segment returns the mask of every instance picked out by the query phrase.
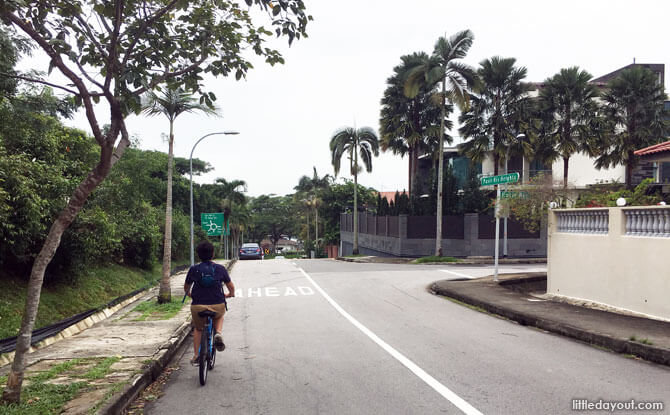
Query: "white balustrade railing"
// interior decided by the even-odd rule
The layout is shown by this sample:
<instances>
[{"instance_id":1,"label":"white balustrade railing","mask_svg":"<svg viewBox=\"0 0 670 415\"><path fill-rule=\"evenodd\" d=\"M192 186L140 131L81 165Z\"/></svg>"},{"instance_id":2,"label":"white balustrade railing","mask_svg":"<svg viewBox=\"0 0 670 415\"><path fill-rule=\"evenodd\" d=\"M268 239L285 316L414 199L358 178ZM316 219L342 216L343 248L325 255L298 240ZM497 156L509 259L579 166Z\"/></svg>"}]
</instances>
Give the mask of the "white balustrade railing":
<instances>
[{"instance_id":1,"label":"white balustrade railing","mask_svg":"<svg viewBox=\"0 0 670 415\"><path fill-rule=\"evenodd\" d=\"M624 210L626 225L626 235L632 236L649 237L670 237L670 207L666 208L661 208L647 209L643 208L635 209L628 209Z\"/></svg>"},{"instance_id":2,"label":"white balustrade railing","mask_svg":"<svg viewBox=\"0 0 670 415\"><path fill-rule=\"evenodd\" d=\"M556 211L557 221L557 228L558 232L571 233L602 234L607 234L609 229L609 210L584 209L579 211Z\"/></svg>"}]
</instances>

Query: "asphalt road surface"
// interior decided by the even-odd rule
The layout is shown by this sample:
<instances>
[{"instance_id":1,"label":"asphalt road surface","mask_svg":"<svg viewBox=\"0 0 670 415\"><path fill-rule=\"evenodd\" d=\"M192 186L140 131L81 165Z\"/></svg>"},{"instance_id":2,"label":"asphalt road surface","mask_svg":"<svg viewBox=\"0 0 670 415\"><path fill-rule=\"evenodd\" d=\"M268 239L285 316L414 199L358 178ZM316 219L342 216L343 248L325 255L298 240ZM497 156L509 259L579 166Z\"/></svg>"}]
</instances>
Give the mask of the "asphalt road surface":
<instances>
[{"instance_id":1,"label":"asphalt road surface","mask_svg":"<svg viewBox=\"0 0 670 415\"><path fill-rule=\"evenodd\" d=\"M350 263L330 260L239 261L231 274L239 295L229 301L230 310L223 325L227 350L220 354L204 388L199 385L197 368L190 366L191 348L183 348L180 371L175 371L164 390L166 394L146 408L145 413L230 414L546 414L573 413L573 399L650 402L664 401L666 411L649 413L670 413L670 369L628 358L473 310L431 294L427 288L435 280L492 275L492 266L430 266ZM501 266L501 272L544 271L544 267L529 265Z\"/></svg>"}]
</instances>

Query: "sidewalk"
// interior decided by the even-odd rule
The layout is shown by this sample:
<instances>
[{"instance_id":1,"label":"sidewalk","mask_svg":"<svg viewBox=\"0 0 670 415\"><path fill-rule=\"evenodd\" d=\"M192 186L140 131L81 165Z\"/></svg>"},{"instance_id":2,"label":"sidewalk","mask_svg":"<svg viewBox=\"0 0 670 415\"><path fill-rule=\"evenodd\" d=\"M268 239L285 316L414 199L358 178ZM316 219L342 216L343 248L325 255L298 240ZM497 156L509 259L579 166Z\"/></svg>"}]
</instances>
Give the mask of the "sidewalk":
<instances>
[{"instance_id":1,"label":"sidewalk","mask_svg":"<svg viewBox=\"0 0 670 415\"><path fill-rule=\"evenodd\" d=\"M41 348L28 355L22 395L32 383L45 385L50 388L59 387L57 396L65 403L60 413L69 415L82 414L118 414L147 386L156 379L191 332L189 306L184 306L173 316L167 319L156 319L135 310L137 306L145 302L155 301L158 286L149 290L136 301L127 305L94 326L75 335ZM181 301L186 271L174 275L171 279L172 297ZM10 369L10 365L0 366L0 378L4 378ZM44 404L38 399L27 404L27 411L33 405L38 406ZM229 270L234 262L224 264Z\"/></svg>"},{"instance_id":2,"label":"sidewalk","mask_svg":"<svg viewBox=\"0 0 670 415\"><path fill-rule=\"evenodd\" d=\"M417 258L390 257L368 256L359 256L357 257L338 257L334 259L347 262L364 263L379 263L402 264L408 264ZM422 265L463 265L486 264L494 264L494 257L469 257L467 258L459 258L457 262L432 262L422 263ZM499 258L499 264L530 264L545 263L547 262L546 258Z\"/></svg>"},{"instance_id":3,"label":"sidewalk","mask_svg":"<svg viewBox=\"0 0 670 415\"><path fill-rule=\"evenodd\" d=\"M546 279L546 273L500 275L501 284L495 282L489 277L472 280L449 281L445 280L436 282L431 287L434 292L517 322L523 325L532 326L624 354L637 356L649 361L670 366L670 322L630 316L547 300L525 293L523 289L513 289L520 284L536 284Z\"/></svg>"}]
</instances>

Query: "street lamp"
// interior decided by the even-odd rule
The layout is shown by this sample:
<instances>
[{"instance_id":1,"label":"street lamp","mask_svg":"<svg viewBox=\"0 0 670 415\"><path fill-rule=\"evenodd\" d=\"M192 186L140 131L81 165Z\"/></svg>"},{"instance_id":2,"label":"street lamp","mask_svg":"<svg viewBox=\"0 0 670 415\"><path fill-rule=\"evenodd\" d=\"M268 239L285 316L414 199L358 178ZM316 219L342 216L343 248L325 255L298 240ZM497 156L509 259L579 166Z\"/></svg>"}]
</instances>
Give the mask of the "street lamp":
<instances>
[{"instance_id":1,"label":"street lamp","mask_svg":"<svg viewBox=\"0 0 670 415\"><path fill-rule=\"evenodd\" d=\"M191 152L189 161L190 167L190 262L192 267L194 264L194 230L193 223L194 225L193 210L193 197L192 160L193 153L197 144L205 138L214 135L236 135L240 132L232 131L226 131L224 132L217 132L208 134L202 137L194 144Z\"/></svg>"}]
</instances>

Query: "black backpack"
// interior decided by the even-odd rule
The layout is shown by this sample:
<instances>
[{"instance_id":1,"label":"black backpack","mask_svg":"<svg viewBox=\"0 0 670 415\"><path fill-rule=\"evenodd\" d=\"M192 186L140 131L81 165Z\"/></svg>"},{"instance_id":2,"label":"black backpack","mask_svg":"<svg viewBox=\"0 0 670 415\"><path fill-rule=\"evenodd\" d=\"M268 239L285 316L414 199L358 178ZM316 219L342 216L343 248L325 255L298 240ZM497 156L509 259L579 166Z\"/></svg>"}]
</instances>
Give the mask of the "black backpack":
<instances>
[{"instance_id":1,"label":"black backpack","mask_svg":"<svg viewBox=\"0 0 670 415\"><path fill-rule=\"evenodd\" d=\"M210 288L216 285L218 281L215 277L215 267L213 263L210 269L204 271L200 271L201 276L199 280L195 282L201 287L204 288Z\"/></svg>"}]
</instances>

